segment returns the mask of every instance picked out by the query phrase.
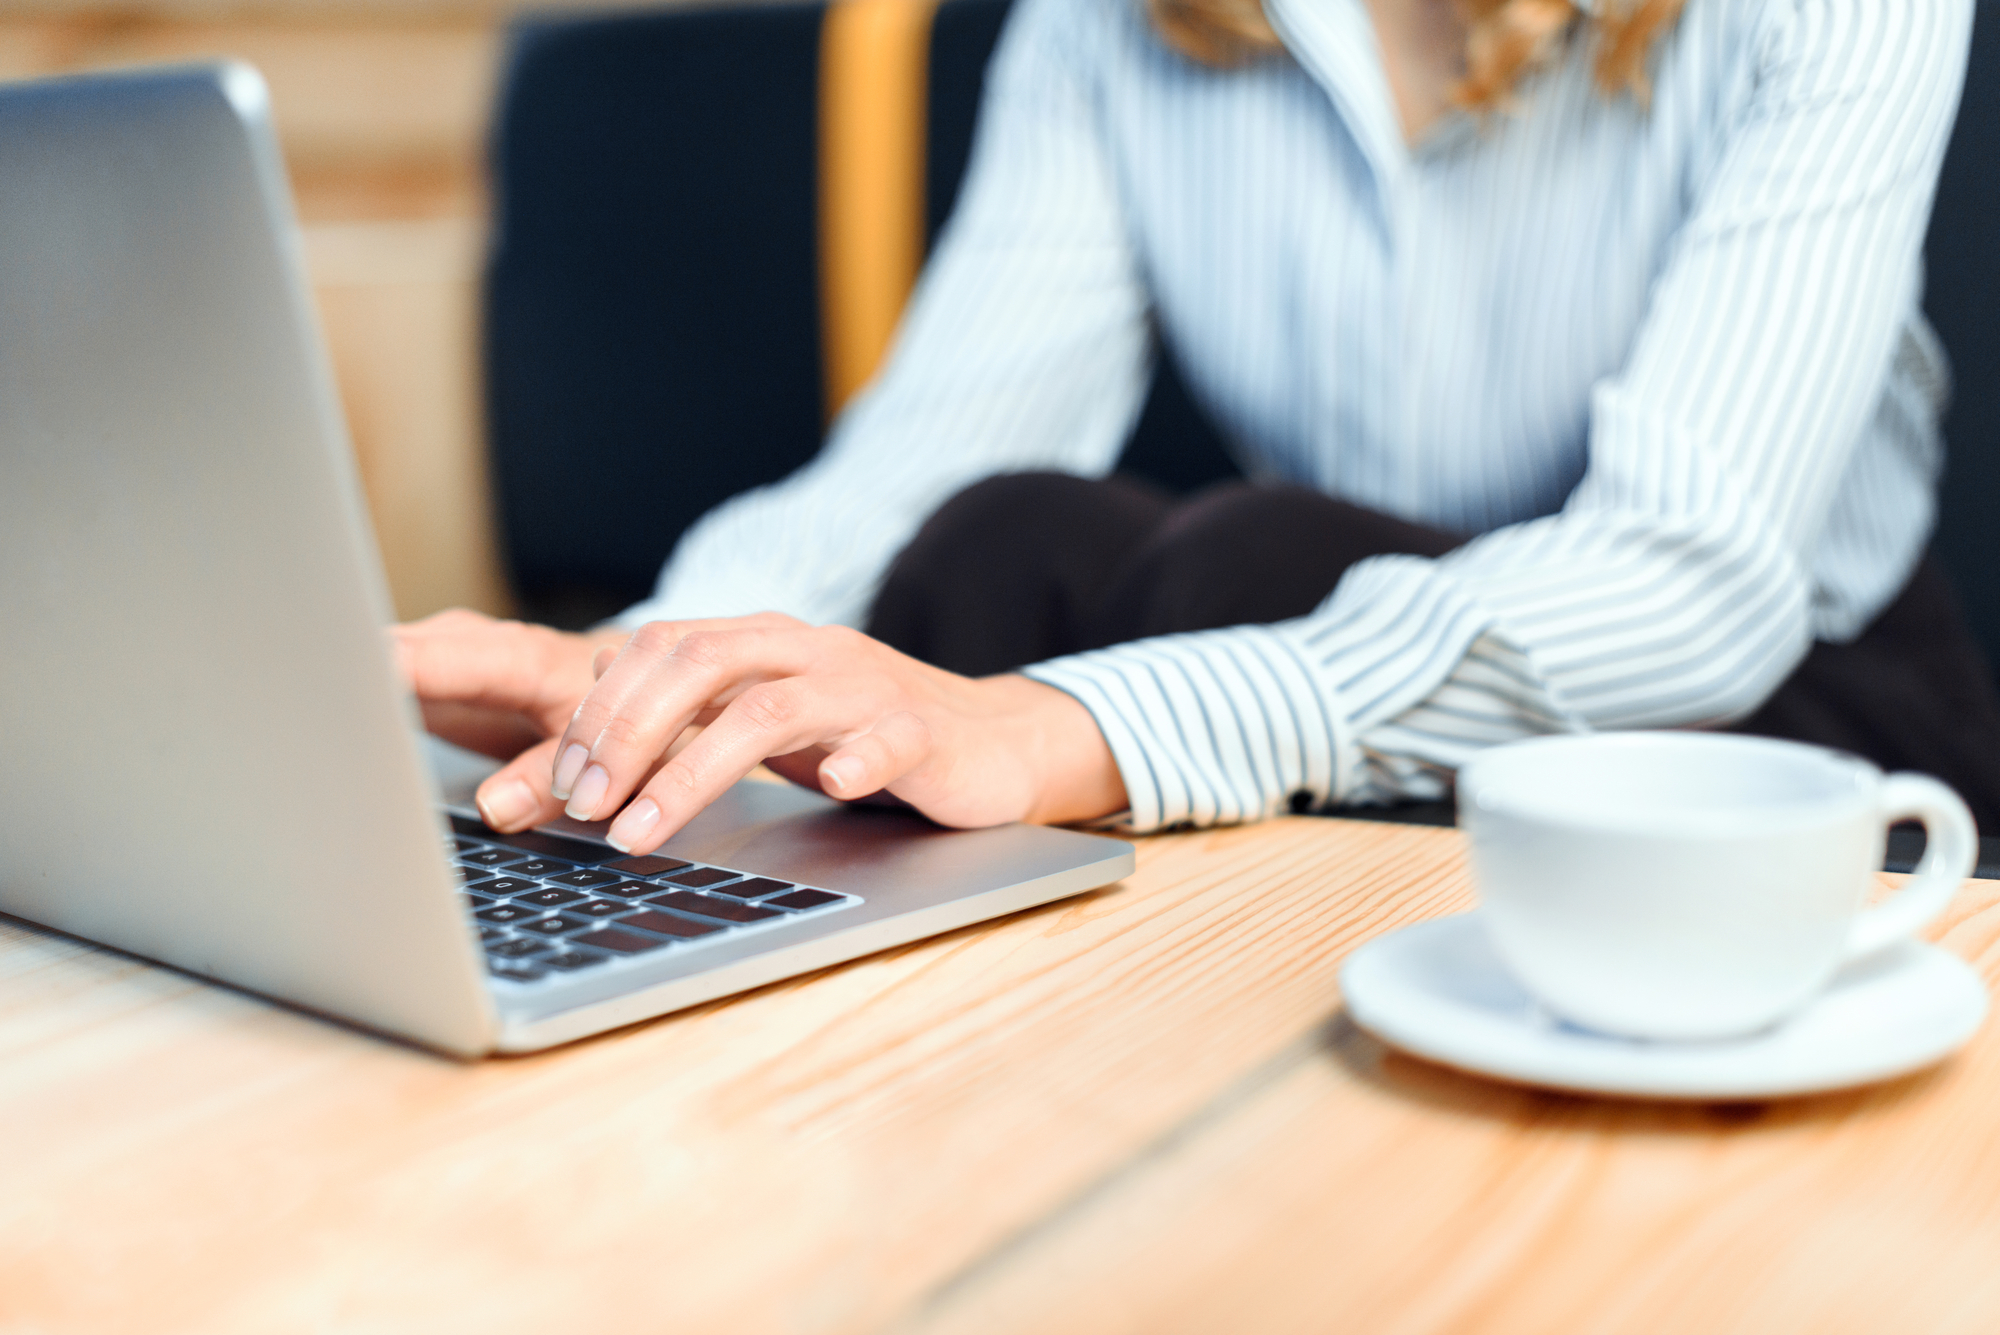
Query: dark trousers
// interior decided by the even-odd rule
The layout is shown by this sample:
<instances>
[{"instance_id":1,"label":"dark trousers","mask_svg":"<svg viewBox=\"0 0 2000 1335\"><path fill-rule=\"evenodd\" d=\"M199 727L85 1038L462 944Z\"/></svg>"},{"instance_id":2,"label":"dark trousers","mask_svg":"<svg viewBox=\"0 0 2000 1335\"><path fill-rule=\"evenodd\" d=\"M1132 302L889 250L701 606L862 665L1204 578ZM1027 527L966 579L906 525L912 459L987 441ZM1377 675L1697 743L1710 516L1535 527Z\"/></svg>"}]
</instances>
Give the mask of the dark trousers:
<instances>
[{"instance_id":1,"label":"dark trousers","mask_svg":"<svg viewBox=\"0 0 2000 1335\"><path fill-rule=\"evenodd\" d=\"M1463 539L1295 487L1226 482L1181 500L1123 477L1094 481L1060 474L1016 474L981 481L944 504L893 564L872 612L870 633L914 657L969 675L989 675L1060 655L1155 635L1288 619L1312 612L1354 562L1380 554L1443 555ZM1941 570L1927 557L1897 599L1851 644L1816 643L1790 678L1738 731L1838 747L1892 770L1917 770L1938 776L1962 794L1984 830L2000 831L2000 696Z\"/></svg>"}]
</instances>

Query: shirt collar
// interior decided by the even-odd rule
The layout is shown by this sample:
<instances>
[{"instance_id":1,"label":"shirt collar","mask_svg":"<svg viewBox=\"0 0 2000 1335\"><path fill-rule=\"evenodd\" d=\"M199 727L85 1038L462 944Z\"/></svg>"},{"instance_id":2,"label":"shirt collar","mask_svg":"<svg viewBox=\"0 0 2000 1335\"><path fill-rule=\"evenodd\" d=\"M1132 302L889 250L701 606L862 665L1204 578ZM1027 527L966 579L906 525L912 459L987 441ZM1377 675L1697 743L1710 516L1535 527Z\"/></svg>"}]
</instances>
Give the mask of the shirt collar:
<instances>
[{"instance_id":1,"label":"shirt collar","mask_svg":"<svg viewBox=\"0 0 2000 1335\"><path fill-rule=\"evenodd\" d=\"M1362 0L1265 0L1266 14L1290 53L1330 97L1375 177L1385 212L1410 159L1388 84L1375 31Z\"/></svg>"}]
</instances>

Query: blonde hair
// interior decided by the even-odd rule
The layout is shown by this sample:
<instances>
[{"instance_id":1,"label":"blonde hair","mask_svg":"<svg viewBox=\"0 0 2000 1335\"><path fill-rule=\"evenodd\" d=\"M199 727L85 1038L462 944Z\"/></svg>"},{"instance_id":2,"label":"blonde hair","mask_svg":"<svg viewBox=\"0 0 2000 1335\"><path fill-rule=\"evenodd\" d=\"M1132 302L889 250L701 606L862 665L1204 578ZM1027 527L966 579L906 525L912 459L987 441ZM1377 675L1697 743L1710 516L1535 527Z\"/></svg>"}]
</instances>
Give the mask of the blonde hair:
<instances>
[{"instance_id":1,"label":"blonde hair","mask_svg":"<svg viewBox=\"0 0 2000 1335\"><path fill-rule=\"evenodd\" d=\"M1452 94L1455 104L1481 113L1505 107L1523 76L1550 55L1583 14L1574 0L1456 0L1467 22L1466 74ZM1239 65L1279 51L1281 45L1258 0L1146 0L1152 20L1166 41L1191 59L1213 66ZM1587 17L1596 34L1596 81L1607 96L1629 93L1643 102L1651 93L1645 63L1655 40L1676 21L1686 0L1601 0L1598 13Z\"/></svg>"}]
</instances>

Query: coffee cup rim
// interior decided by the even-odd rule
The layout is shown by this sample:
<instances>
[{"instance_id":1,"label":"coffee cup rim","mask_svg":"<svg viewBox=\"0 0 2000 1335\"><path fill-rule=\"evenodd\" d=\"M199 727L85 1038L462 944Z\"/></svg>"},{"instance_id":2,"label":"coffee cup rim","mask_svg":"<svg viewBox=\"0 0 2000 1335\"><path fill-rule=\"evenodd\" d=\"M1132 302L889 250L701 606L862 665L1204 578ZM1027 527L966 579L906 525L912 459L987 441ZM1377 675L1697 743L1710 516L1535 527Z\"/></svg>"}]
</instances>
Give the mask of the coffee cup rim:
<instances>
[{"instance_id":1,"label":"coffee cup rim","mask_svg":"<svg viewBox=\"0 0 2000 1335\"><path fill-rule=\"evenodd\" d=\"M1674 837L1733 837L1843 823L1874 806L1883 771L1864 759L1835 749L1785 740L1714 733L1634 732L1553 735L1510 743L1481 752L1459 769L1457 794L1462 816L1477 812L1564 828ZM1571 793L1499 791L1503 768L1532 759L1538 765L1566 750L1599 752L1610 749L1661 754L1701 752L1705 761L1731 749L1748 760L1819 766L1831 781L1826 793L1800 798L1777 798L1739 807L1601 808L1586 813L1576 810Z\"/></svg>"}]
</instances>

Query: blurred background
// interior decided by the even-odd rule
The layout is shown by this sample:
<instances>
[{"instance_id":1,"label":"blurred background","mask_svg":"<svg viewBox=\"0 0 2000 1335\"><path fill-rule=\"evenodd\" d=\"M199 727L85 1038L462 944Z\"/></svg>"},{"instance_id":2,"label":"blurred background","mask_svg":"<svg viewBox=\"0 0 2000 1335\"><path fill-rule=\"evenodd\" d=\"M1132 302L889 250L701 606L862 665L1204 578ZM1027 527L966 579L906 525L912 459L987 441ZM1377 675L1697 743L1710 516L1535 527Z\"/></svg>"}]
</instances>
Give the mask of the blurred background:
<instances>
[{"instance_id":1,"label":"blurred background","mask_svg":"<svg viewBox=\"0 0 2000 1335\"><path fill-rule=\"evenodd\" d=\"M408 618L456 604L503 612L511 603L494 549L478 400L478 283L483 254L485 135L511 5L474 0L275 0L238 4L193 0L17 0L0 13L0 78L20 78L136 63L227 55L253 62L267 77L304 231L311 275L400 615Z\"/></svg>"}]
</instances>

